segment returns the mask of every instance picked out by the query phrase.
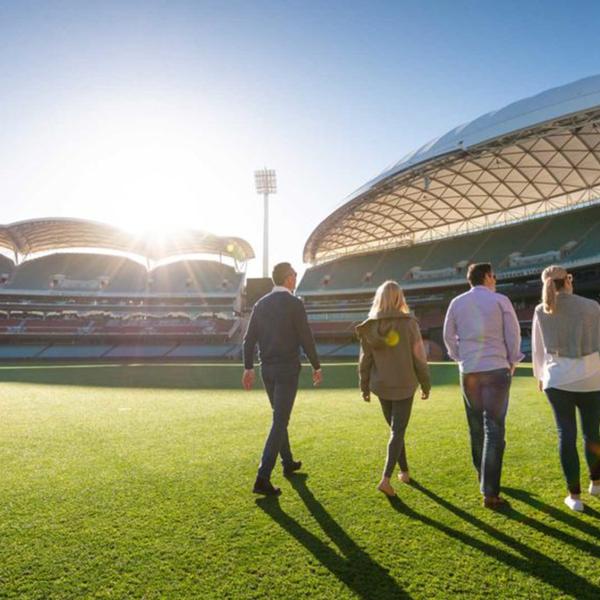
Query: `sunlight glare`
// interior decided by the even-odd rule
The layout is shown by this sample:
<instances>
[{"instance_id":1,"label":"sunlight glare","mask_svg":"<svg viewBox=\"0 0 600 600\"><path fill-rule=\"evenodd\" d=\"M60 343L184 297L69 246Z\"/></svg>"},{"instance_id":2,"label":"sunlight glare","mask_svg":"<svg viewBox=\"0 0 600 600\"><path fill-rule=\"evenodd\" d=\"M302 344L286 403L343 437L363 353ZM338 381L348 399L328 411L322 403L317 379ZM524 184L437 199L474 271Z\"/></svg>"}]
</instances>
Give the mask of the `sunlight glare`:
<instances>
[{"instance_id":1,"label":"sunlight glare","mask_svg":"<svg viewBox=\"0 0 600 600\"><path fill-rule=\"evenodd\" d=\"M68 126L69 134L66 143L58 144L52 130L45 141L52 151L37 179L46 181L42 191L46 204L58 207L57 214L96 219L138 233L150 230L198 229L210 231L229 229L227 233L243 236L248 223L235 207L222 200L224 195L234 199L253 194L250 165L240 165L241 172L248 172L247 181L240 178L232 181L232 165L245 151L233 132L224 132L214 126L215 114L202 114L200 107L164 100L145 102L124 101L100 103L78 115L70 115L67 121L53 126L62 134Z\"/></svg>"}]
</instances>

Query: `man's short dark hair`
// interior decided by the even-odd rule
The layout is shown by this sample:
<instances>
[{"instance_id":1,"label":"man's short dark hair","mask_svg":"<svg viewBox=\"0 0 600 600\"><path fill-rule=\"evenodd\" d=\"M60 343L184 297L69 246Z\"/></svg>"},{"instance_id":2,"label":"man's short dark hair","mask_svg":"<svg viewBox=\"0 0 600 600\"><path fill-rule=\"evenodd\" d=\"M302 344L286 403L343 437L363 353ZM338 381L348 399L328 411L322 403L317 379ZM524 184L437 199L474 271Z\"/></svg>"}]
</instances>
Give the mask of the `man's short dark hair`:
<instances>
[{"instance_id":1,"label":"man's short dark hair","mask_svg":"<svg viewBox=\"0 0 600 600\"><path fill-rule=\"evenodd\" d=\"M275 285L283 285L286 279L290 275L295 275L296 273L293 268L289 262L283 262L275 265L272 271L272 280Z\"/></svg>"},{"instance_id":2,"label":"man's short dark hair","mask_svg":"<svg viewBox=\"0 0 600 600\"><path fill-rule=\"evenodd\" d=\"M474 263L469 265L467 273L467 279L471 286L481 285L484 283L485 275L493 273L492 265L489 263Z\"/></svg>"}]
</instances>

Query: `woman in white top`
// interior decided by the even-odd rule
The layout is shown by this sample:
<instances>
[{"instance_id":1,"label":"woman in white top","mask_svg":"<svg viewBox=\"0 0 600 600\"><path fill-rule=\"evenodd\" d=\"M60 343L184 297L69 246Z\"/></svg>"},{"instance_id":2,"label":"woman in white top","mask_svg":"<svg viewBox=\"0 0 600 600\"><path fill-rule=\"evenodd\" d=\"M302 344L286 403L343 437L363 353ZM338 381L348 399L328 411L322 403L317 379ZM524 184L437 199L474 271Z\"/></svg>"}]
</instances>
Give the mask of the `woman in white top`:
<instances>
[{"instance_id":1,"label":"woman in white top","mask_svg":"<svg viewBox=\"0 0 600 600\"><path fill-rule=\"evenodd\" d=\"M532 352L534 375L539 383L539 389L544 391L553 409L558 431L560 459L569 494L565 499L565 503L571 510L582 511L579 458L576 445L577 431L576 408L579 412L590 479L589 493L600 497L600 305L595 301L573 294L573 278L563 267L553 265L545 269L542 274L543 288L541 304L536 307L532 328Z\"/></svg>"}]
</instances>

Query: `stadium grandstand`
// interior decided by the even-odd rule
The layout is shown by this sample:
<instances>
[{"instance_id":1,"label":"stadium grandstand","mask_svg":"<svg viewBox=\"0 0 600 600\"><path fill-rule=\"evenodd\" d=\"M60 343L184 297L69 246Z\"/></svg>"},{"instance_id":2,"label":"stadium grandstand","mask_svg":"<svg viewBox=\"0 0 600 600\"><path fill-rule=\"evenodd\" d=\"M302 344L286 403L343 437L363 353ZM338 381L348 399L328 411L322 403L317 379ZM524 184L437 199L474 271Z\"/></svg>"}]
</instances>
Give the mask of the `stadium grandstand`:
<instances>
[{"instance_id":1,"label":"stadium grandstand","mask_svg":"<svg viewBox=\"0 0 600 600\"><path fill-rule=\"evenodd\" d=\"M131 360L146 359L177 360L234 358L238 356L242 323L241 314L247 261L255 256L247 241L233 237L220 237L197 231L138 237L105 224L75 219L36 219L0 226L0 360Z\"/></svg>"},{"instance_id":2,"label":"stadium grandstand","mask_svg":"<svg viewBox=\"0 0 600 600\"><path fill-rule=\"evenodd\" d=\"M305 273L297 291L304 299L323 356L355 357L359 351L353 336L354 325L365 317L376 287L388 278L399 280L420 323L431 359L444 358L441 332L446 308L453 297L467 288L464 275L470 262L492 262L498 276L498 290L513 299L522 327L524 352L530 352L530 329L533 310L541 294L540 273L547 265L559 262L575 274L577 292L597 299L600 288L600 75L553 89L514 103L456 128L399 161L356 191L314 230L304 246L304 260L312 265Z\"/></svg>"},{"instance_id":3,"label":"stadium grandstand","mask_svg":"<svg viewBox=\"0 0 600 600\"><path fill-rule=\"evenodd\" d=\"M304 299L322 357L337 360L357 359L358 349L353 327L365 318L376 287L388 278L399 280L420 323L431 360L445 359L441 332L446 308L453 297L466 289L465 273L470 262L492 261L498 277L498 290L513 299L522 327L524 352L529 354L531 318L541 292L539 276L544 267L557 261L575 273L577 292L597 299L600 288L600 75L566 85L517 102L462 125L407 156L357 190L314 230L304 246L304 261L309 264L296 292ZM0 360L214 360L239 358L246 317L256 299L271 289L269 280L245 278L247 261L255 257L251 246L242 239L192 231L139 237L106 224L85 220L47 218L0 225Z\"/></svg>"}]
</instances>

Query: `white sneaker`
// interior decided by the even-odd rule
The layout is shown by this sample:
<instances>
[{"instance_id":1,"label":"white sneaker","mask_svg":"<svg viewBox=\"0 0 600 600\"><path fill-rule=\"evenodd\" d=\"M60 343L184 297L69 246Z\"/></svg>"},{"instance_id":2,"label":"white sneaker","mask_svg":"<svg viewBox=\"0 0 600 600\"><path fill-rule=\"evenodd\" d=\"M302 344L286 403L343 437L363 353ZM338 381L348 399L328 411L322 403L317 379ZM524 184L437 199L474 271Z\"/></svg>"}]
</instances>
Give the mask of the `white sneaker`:
<instances>
[{"instance_id":1,"label":"white sneaker","mask_svg":"<svg viewBox=\"0 0 600 600\"><path fill-rule=\"evenodd\" d=\"M600 484L594 485L594 483L590 481L589 489L589 493L593 496L600 496Z\"/></svg>"},{"instance_id":2,"label":"white sneaker","mask_svg":"<svg viewBox=\"0 0 600 600\"><path fill-rule=\"evenodd\" d=\"M583 512L584 510L584 506L581 500L572 498L571 496L567 496L564 500L565 505L566 505L573 511L579 512Z\"/></svg>"}]
</instances>

